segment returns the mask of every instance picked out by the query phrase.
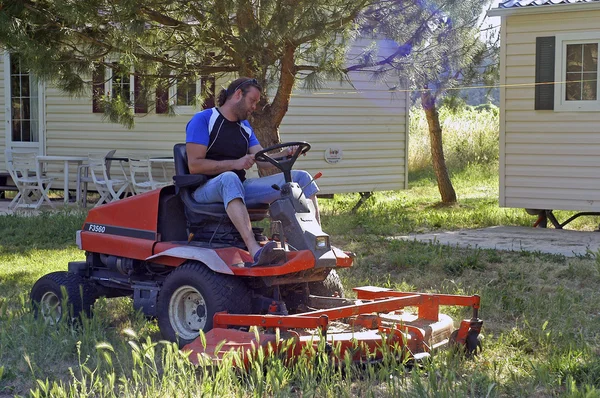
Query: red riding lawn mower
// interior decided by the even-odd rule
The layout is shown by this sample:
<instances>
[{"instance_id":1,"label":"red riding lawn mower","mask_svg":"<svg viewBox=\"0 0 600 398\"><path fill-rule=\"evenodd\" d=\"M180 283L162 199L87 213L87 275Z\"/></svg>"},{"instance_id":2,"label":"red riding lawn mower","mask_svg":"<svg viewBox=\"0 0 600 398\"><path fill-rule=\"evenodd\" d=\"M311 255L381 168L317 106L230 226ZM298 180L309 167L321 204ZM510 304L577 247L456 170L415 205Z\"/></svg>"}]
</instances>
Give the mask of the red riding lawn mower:
<instances>
[{"instance_id":1,"label":"red riding lawn mower","mask_svg":"<svg viewBox=\"0 0 600 398\"><path fill-rule=\"evenodd\" d=\"M175 184L90 210L82 229L77 232L77 246L86 252L85 261L69 262L68 272L54 272L41 277L32 288L31 295L36 316L55 323L68 314L89 313L97 297L133 296L133 306L149 317L157 317L162 336L193 352L190 358L194 362L202 352L217 361L229 350L240 348L243 356L249 347L280 348L283 336L294 341L286 353L293 357L309 346L317 347L326 338L325 346L339 345L341 356L349 352L354 360L377 359L384 346L401 347L404 353L415 359L427 357L432 350L450 343L464 348L469 355L480 349L478 337L483 323L478 317L480 297L402 292L369 286L354 288L357 299L345 298L337 270L353 266L353 255L334 247L316 220L313 202L306 198L302 187L291 181L291 169L300 154L306 153L311 148L307 142L292 142L271 147L257 153L254 159L271 163L284 173L286 183L279 188L282 197L271 204L248 209L252 221L271 218L271 239L278 242L278 260L271 265L251 267L253 261L237 231L227 216L222 203L199 204L193 200L192 192L207 180L207 176L189 174L185 144L174 146ZM469 306L473 311L472 318L463 320L455 331L451 317L438 313L441 305ZM294 155L281 159L271 157L270 152L296 146ZM258 242L267 242L262 229L253 228ZM64 299L72 313L61 305ZM204 341L198 337L201 330L205 333Z\"/></svg>"}]
</instances>

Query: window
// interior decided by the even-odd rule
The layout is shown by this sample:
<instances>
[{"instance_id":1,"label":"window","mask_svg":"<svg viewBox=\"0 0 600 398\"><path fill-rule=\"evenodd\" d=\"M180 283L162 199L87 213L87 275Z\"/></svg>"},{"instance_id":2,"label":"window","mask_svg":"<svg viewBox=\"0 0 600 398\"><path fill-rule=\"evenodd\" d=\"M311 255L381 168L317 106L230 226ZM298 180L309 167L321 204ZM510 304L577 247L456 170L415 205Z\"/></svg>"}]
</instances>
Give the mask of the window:
<instances>
[{"instance_id":1,"label":"window","mask_svg":"<svg viewBox=\"0 0 600 398\"><path fill-rule=\"evenodd\" d=\"M599 84L598 52L600 45L600 33L583 33L581 34L571 34L557 35L555 52L556 64L554 80L554 111L600 111Z\"/></svg>"},{"instance_id":2,"label":"window","mask_svg":"<svg viewBox=\"0 0 600 398\"><path fill-rule=\"evenodd\" d=\"M111 98L121 97L126 103L133 107L135 113L147 113L148 105L148 99L147 101L148 92L143 86L140 78L131 73L117 73L117 64L113 63L114 67L105 67L101 64L97 66L93 73L93 96L92 111L95 113L103 113L102 103L101 98L108 93Z\"/></svg>"},{"instance_id":3,"label":"window","mask_svg":"<svg viewBox=\"0 0 600 398\"><path fill-rule=\"evenodd\" d=\"M178 80L176 87L176 95L175 106L193 106L196 97L198 92L198 82L189 80Z\"/></svg>"},{"instance_id":4,"label":"window","mask_svg":"<svg viewBox=\"0 0 600 398\"><path fill-rule=\"evenodd\" d=\"M172 104L176 106L176 112L180 114L192 114L202 109L206 109L214 107L215 101L215 78L210 76L203 76L198 80L177 80L176 84L170 89L169 97L171 98ZM196 99L200 93L203 99L202 104L195 104Z\"/></svg>"},{"instance_id":5,"label":"window","mask_svg":"<svg viewBox=\"0 0 600 398\"><path fill-rule=\"evenodd\" d=\"M585 43L581 44L566 44L566 76L565 101L593 101L597 100L598 68L598 43Z\"/></svg>"},{"instance_id":6,"label":"window","mask_svg":"<svg viewBox=\"0 0 600 398\"><path fill-rule=\"evenodd\" d=\"M10 131L11 140L14 142L38 142L40 125L39 118L39 89L38 82L28 71L23 68L17 55L11 54L10 59L9 73L10 79L10 118L11 122Z\"/></svg>"},{"instance_id":7,"label":"window","mask_svg":"<svg viewBox=\"0 0 600 398\"><path fill-rule=\"evenodd\" d=\"M131 98L133 98L134 94L132 91L134 85L132 81L133 79L133 75L122 73L116 73L116 63L115 67L110 69L110 79L108 80L109 88L108 92L110 92L112 98L121 97L126 103L131 104Z\"/></svg>"}]
</instances>

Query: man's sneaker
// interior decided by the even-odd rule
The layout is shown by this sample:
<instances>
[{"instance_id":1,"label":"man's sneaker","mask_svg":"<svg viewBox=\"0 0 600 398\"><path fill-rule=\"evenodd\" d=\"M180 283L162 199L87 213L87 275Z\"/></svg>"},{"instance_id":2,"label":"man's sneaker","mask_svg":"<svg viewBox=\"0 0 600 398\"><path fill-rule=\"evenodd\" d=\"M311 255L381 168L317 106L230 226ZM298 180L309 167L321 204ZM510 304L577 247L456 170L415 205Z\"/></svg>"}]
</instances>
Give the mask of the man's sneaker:
<instances>
[{"instance_id":1,"label":"man's sneaker","mask_svg":"<svg viewBox=\"0 0 600 398\"><path fill-rule=\"evenodd\" d=\"M264 266L281 263L285 261L285 251L278 247L277 243L273 241L269 241L255 253L254 258L254 263L249 267Z\"/></svg>"}]
</instances>

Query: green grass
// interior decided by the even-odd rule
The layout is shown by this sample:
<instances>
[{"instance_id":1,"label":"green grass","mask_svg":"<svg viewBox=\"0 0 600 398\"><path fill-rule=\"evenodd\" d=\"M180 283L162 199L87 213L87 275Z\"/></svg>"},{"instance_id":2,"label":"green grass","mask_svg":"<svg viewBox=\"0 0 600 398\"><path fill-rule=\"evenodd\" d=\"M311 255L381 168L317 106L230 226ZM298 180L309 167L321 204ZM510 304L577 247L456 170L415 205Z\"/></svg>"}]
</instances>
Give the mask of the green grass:
<instances>
[{"instance_id":1,"label":"green grass","mask_svg":"<svg viewBox=\"0 0 600 398\"><path fill-rule=\"evenodd\" d=\"M53 328L35 320L29 310L27 294L35 279L48 272L66 268L66 262L84 258L73 245L74 233L84 220L81 214L44 214L38 217L0 217L0 237L0 394L46 396L290 396L412 396L433 397L494 396L600 396L600 293L596 292L600 277L600 256L596 253L574 258L538 253L467 249L388 239L407 232L503 224L526 225L533 220L522 211L497 208L495 201L495 178L489 169L471 166L453 176L461 201L456 207L436 207L436 186L425 177L417 180L409 191L378 193L353 215L350 211L358 196L349 195L322 202L324 229L332 234L333 243L359 254L354 267L340 273L346 286L375 285L400 289L461 294L481 294L482 302L481 316L484 320L485 351L473 360L465 360L449 352L439 352L426 367L410 371L390 355L385 365L351 366L344 370L307 358L287 368L276 356L259 359L247 372L227 362L222 366L193 368L173 346L161 342L157 325L132 310L130 299L99 300L94 317L75 329L63 323ZM469 315L462 308L447 308L443 311L457 319Z\"/></svg>"},{"instance_id":2,"label":"green grass","mask_svg":"<svg viewBox=\"0 0 600 398\"><path fill-rule=\"evenodd\" d=\"M323 225L335 245L357 253L354 267L339 272L349 295L353 286L370 285L417 291L482 295L481 317L484 321L484 352L470 361L450 351L438 351L431 362L410 370L392 353L387 353L383 364L332 366L315 353L301 357L295 364L286 364L275 355L260 356L245 370L228 358L218 368L205 364L196 368L171 344L162 342L156 323L133 311L130 298L98 300L92 317L76 328L64 323L52 327L32 318L27 294L37 278L49 272L66 269L67 262L85 258L74 246L74 233L82 225L85 215L77 213L42 214L38 217L0 217L0 396L105 397L257 396L298 397L514 397L600 397L600 252L572 258L551 254L462 248L391 239L406 233L504 225L531 225L535 219L519 209L500 209L497 204L497 164L492 161L456 163L451 176L460 201L456 206L440 206L438 191L428 166L411 169L409 191L377 193L355 213L350 212L359 195L342 195L321 202ZM595 218L582 218L571 227L590 230L598 227ZM465 308L447 307L442 310L457 320L470 315ZM568 216L569 212L558 212L559 219ZM493 134L481 135L493 141Z\"/></svg>"}]
</instances>

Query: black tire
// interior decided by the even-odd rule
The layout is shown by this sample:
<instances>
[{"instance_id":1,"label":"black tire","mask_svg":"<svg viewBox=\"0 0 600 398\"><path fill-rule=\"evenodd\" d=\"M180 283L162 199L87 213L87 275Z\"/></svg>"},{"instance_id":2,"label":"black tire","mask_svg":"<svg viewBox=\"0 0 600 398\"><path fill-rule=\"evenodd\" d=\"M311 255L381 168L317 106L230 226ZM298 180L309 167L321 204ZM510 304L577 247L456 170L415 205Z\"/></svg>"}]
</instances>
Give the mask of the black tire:
<instances>
[{"instance_id":1,"label":"black tire","mask_svg":"<svg viewBox=\"0 0 600 398\"><path fill-rule=\"evenodd\" d=\"M473 331L469 331L466 341L466 354L467 358L470 358L476 356L481 353L482 349L483 349L482 344L482 335Z\"/></svg>"},{"instance_id":2,"label":"black tire","mask_svg":"<svg viewBox=\"0 0 600 398\"><path fill-rule=\"evenodd\" d=\"M336 271L332 269L326 278L326 279L320 282L312 282L308 283L309 291L310 294L318 296L330 297L337 296L344 298L344 288L340 278Z\"/></svg>"},{"instance_id":3,"label":"black tire","mask_svg":"<svg viewBox=\"0 0 600 398\"><path fill-rule=\"evenodd\" d=\"M216 312L227 311L231 313L248 314L251 310L251 300L252 292L241 279L233 276L215 273L206 266L198 262L190 261L174 270L166 279L158 295L158 324L164 338L174 342L178 342L181 347L195 340L199 336L199 329L206 333L213 328L213 317Z\"/></svg>"},{"instance_id":4,"label":"black tire","mask_svg":"<svg viewBox=\"0 0 600 398\"><path fill-rule=\"evenodd\" d=\"M94 285L80 276L76 274L64 271L59 271L42 276L33 286L30 295L33 306L34 316L37 318L43 318L47 323L55 324L62 320L67 310L69 315L68 319L72 321L79 318L82 312L91 317L91 309L97 297L97 292ZM62 304L65 299L62 288L63 285L67 295L66 300L67 308L63 308Z\"/></svg>"},{"instance_id":5,"label":"black tire","mask_svg":"<svg viewBox=\"0 0 600 398\"><path fill-rule=\"evenodd\" d=\"M454 330L451 334L449 338L449 346L460 352L465 355L466 358L471 358L481 353L482 349L482 338L481 334L471 331L468 332L466 340L464 344L457 344L456 338L459 330Z\"/></svg>"}]
</instances>

